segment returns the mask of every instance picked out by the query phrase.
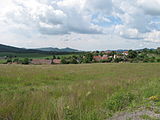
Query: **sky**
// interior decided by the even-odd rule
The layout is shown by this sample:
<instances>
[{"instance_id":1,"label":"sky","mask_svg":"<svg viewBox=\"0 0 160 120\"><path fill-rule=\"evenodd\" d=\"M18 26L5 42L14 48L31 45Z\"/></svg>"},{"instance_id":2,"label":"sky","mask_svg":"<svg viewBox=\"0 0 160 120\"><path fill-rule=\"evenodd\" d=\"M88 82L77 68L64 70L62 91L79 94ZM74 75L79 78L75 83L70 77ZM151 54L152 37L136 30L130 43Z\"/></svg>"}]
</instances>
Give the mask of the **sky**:
<instances>
[{"instance_id":1,"label":"sky","mask_svg":"<svg viewBox=\"0 0 160 120\"><path fill-rule=\"evenodd\" d=\"M156 48L160 46L160 0L0 0L0 44L13 45L11 46L30 48L55 47L62 48L69 47L81 50L96 50L119 49L129 49L152 48Z\"/></svg>"}]
</instances>

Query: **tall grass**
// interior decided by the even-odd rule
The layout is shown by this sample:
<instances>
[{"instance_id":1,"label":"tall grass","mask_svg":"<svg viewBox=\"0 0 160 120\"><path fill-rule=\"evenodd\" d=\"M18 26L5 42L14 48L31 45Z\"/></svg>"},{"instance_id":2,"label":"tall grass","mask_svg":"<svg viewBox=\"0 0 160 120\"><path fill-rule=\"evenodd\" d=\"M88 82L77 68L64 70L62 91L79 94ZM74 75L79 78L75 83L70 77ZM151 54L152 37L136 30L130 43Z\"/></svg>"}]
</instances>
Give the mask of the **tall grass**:
<instances>
[{"instance_id":1,"label":"tall grass","mask_svg":"<svg viewBox=\"0 0 160 120\"><path fill-rule=\"evenodd\" d=\"M107 118L112 115L116 112L128 109L129 107L133 107L140 104L147 98L153 95L158 95L160 92L160 73L159 75L160 68L160 64L82 64L80 65L59 65L41 66L37 65L33 66L31 65L27 66L19 65L0 65L0 119L15 120L102 120Z\"/></svg>"}]
</instances>

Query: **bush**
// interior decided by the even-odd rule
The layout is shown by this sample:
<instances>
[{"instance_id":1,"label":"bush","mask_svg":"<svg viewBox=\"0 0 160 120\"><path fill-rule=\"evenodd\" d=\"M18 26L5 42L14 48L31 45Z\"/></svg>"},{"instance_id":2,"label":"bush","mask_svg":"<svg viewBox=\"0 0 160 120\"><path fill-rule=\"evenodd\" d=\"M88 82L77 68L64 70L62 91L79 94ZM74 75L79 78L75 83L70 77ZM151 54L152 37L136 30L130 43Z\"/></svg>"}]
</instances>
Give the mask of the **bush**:
<instances>
[{"instance_id":1,"label":"bush","mask_svg":"<svg viewBox=\"0 0 160 120\"><path fill-rule=\"evenodd\" d=\"M70 60L71 65L72 64L78 64L77 60L73 58Z\"/></svg>"},{"instance_id":2,"label":"bush","mask_svg":"<svg viewBox=\"0 0 160 120\"><path fill-rule=\"evenodd\" d=\"M23 58L25 59L22 59L21 63L24 64L29 64L29 59L27 58Z\"/></svg>"},{"instance_id":3,"label":"bush","mask_svg":"<svg viewBox=\"0 0 160 120\"><path fill-rule=\"evenodd\" d=\"M12 59L7 59L7 63L11 63L12 61Z\"/></svg>"},{"instance_id":4,"label":"bush","mask_svg":"<svg viewBox=\"0 0 160 120\"><path fill-rule=\"evenodd\" d=\"M66 58L62 58L61 61L62 64L69 64L68 60Z\"/></svg>"},{"instance_id":5,"label":"bush","mask_svg":"<svg viewBox=\"0 0 160 120\"><path fill-rule=\"evenodd\" d=\"M145 63L150 61L149 57L145 57L143 60L144 63L145 61Z\"/></svg>"},{"instance_id":6,"label":"bush","mask_svg":"<svg viewBox=\"0 0 160 120\"><path fill-rule=\"evenodd\" d=\"M108 100L106 104L106 108L111 111L114 112L122 110L128 106L133 101L135 97L134 95L130 93L126 93L122 92L123 93L119 93L115 94L112 98L111 96L111 99Z\"/></svg>"},{"instance_id":7,"label":"bush","mask_svg":"<svg viewBox=\"0 0 160 120\"><path fill-rule=\"evenodd\" d=\"M130 50L128 52L128 58L135 58L139 55L138 54L136 51Z\"/></svg>"},{"instance_id":8,"label":"bush","mask_svg":"<svg viewBox=\"0 0 160 120\"><path fill-rule=\"evenodd\" d=\"M121 58L116 58L115 57L114 62L118 63L122 61L124 60Z\"/></svg>"},{"instance_id":9,"label":"bush","mask_svg":"<svg viewBox=\"0 0 160 120\"><path fill-rule=\"evenodd\" d=\"M13 61L13 62L17 62L18 64L19 60L18 57L17 59L16 57Z\"/></svg>"},{"instance_id":10,"label":"bush","mask_svg":"<svg viewBox=\"0 0 160 120\"><path fill-rule=\"evenodd\" d=\"M157 62L160 62L160 59L157 59Z\"/></svg>"}]
</instances>

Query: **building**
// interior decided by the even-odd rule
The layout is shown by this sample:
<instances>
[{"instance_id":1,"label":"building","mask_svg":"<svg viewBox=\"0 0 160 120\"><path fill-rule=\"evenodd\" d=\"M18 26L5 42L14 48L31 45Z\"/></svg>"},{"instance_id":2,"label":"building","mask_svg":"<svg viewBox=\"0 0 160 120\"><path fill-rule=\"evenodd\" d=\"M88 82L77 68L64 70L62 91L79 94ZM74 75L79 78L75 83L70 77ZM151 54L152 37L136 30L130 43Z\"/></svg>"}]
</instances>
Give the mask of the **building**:
<instances>
[{"instance_id":1,"label":"building","mask_svg":"<svg viewBox=\"0 0 160 120\"><path fill-rule=\"evenodd\" d=\"M109 54L113 51L108 51L110 50L104 52L107 54Z\"/></svg>"},{"instance_id":2,"label":"building","mask_svg":"<svg viewBox=\"0 0 160 120\"><path fill-rule=\"evenodd\" d=\"M100 56L93 56L93 59L97 62L101 61L102 59L102 57Z\"/></svg>"},{"instance_id":3,"label":"building","mask_svg":"<svg viewBox=\"0 0 160 120\"><path fill-rule=\"evenodd\" d=\"M56 64L61 64L61 60L59 59L53 59L53 63Z\"/></svg>"},{"instance_id":4,"label":"building","mask_svg":"<svg viewBox=\"0 0 160 120\"><path fill-rule=\"evenodd\" d=\"M108 55L103 55L101 58L101 60L108 60L109 56L108 58Z\"/></svg>"},{"instance_id":5,"label":"building","mask_svg":"<svg viewBox=\"0 0 160 120\"><path fill-rule=\"evenodd\" d=\"M122 54L127 56L129 54L128 51L124 51Z\"/></svg>"},{"instance_id":6,"label":"building","mask_svg":"<svg viewBox=\"0 0 160 120\"><path fill-rule=\"evenodd\" d=\"M32 59L31 64L39 65L43 64L47 65L52 64L52 60L42 59Z\"/></svg>"}]
</instances>

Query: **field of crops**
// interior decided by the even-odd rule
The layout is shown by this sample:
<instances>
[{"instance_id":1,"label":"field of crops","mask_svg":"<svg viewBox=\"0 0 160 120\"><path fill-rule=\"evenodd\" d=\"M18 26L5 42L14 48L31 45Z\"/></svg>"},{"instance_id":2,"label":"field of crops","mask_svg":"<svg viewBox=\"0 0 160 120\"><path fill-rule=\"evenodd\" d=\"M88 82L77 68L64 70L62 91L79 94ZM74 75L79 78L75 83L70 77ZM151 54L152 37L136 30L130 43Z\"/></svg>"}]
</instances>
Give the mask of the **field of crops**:
<instances>
[{"instance_id":1,"label":"field of crops","mask_svg":"<svg viewBox=\"0 0 160 120\"><path fill-rule=\"evenodd\" d=\"M147 104L147 99L152 96L156 96L160 94L160 64L156 63L140 63L134 64L126 63L122 64L90 64L68 65L34 65L0 65L0 120L6 119L7 120L104 120L110 117L116 113L116 112L123 111ZM156 104L160 106L159 101Z\"/></svg>"}]
</instances>

